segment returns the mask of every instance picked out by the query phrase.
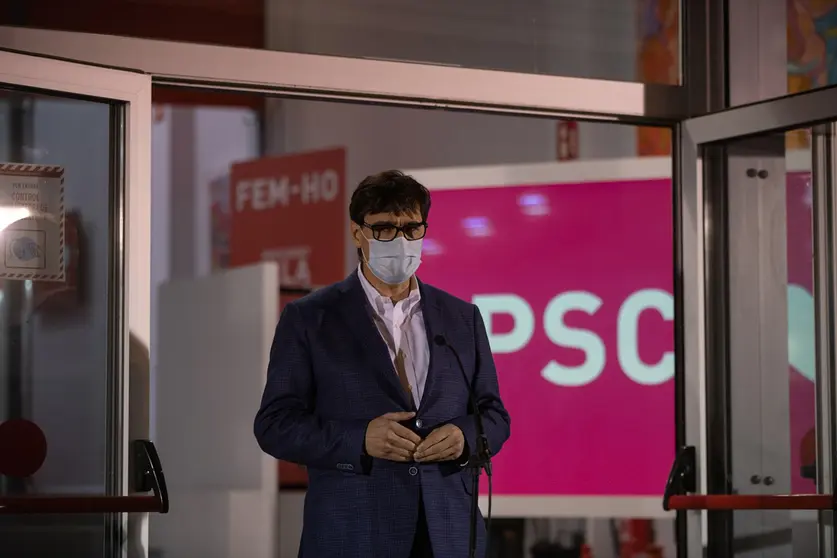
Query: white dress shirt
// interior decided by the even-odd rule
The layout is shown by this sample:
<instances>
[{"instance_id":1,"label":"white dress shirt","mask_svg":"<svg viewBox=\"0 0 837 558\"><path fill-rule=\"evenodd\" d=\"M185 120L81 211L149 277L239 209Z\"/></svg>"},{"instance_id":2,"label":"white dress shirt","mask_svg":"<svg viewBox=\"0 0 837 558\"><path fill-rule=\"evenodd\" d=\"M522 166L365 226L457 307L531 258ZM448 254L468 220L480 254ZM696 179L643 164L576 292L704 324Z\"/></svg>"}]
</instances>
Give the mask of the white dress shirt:
<instances>
[{"instance_id":1,"label":"white dress shirt","mask_svg":"<svg viewBox=\"0 0 837 558\"><path fill-rule=\"evenodd\" d=\"M365 277L360 266L358 272L359 278L373 311L373 317L379 332L388 348L390 357L393 363L393 369L397 375L396 359L399 351L402 353L405 372L409 383L416 409L419 407L424 391L429 367L430 351L422 312L420 291L415 279L411 279L412 285L409 295L404 299L394 303L387 297L380 294Z\"/></svg>"}]
</instances>

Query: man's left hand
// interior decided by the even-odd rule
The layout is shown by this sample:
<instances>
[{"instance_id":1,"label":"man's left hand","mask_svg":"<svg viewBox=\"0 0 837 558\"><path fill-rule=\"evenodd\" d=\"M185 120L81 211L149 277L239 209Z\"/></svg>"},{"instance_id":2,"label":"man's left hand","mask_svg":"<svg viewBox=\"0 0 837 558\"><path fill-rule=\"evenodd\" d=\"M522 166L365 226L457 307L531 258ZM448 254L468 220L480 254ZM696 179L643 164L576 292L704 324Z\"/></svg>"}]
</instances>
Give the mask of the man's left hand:
<instances>
[{"instance_id":1,"label":"man's left hand","mask_svg":"<svg viewBox=\"0 0 837 558\"><path fill-rule=\"evenodd\" d=\"M465 441L463 433L458 427L452 424L446 424L432 431L418 446L414 455L414 459L419 462L437 462L455 460L461 456L465 447Z\"/></svg>"}]
</instances>

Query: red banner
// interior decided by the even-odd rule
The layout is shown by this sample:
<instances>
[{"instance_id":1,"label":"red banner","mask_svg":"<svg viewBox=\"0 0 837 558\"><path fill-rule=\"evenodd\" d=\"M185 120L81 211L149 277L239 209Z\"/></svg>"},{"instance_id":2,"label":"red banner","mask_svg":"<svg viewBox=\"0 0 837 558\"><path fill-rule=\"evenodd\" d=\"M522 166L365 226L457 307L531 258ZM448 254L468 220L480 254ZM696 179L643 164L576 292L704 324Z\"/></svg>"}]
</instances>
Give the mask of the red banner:
<instances>
[{"instance_id":1,"label":"red banner","mask_svg":"<svg viewBox=\"0 0 837 558\"><path fill-rule=\"evenodd\" d=\"M567 161L579 159L579 138L578 123L575 121L562 120L558 122L557 133L557 161Z\"/></svg>"},{"instance_id":2,"label":"red banner","mask_svg":"<svg viewBox=\"0 0 837 558\"><path fill-rule=\"evenodd\" d=\"M341 149L321 151L265 158L239 163L232 166L230 185L231 216L229 246L229 263L233 267L264 261L277 261L280 266L280 287L308 287L336 282L345 276L344 242L346 225L345 166L345 151Z\"/></svg>"},{"instance_id":3,"label":"red banner","mask_svg":"<svg viewBox=\"0 0 837 558\"><path fill-rule=\"evenodd\" d=\"M345 276L346 270L344 243L346 228L345 150L341 148L322 151L264 158L232 165L230 181L229 266L234 267L264 261L277 261L280 269L280 288L308 288L337 282ZM280 487L304 487L307 483L307 476L304 469L293 464L279 462ZM280 294L280 306L298 296Z\"/></svg>"}]
</instances>

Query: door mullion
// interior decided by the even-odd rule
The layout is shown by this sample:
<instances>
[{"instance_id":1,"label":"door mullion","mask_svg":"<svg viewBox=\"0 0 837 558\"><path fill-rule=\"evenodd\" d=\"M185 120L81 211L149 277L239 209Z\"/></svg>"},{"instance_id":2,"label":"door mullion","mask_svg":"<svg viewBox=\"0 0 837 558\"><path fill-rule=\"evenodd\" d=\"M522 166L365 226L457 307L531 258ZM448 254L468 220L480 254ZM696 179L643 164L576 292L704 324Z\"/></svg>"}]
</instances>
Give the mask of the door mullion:
<instances>
[{"instance_id":1,"label":"door mullion","mask_svg":"<svg viewBox=\"0 0 837 558\"><path fill-rule=\"evenodd\" d=\"M816 351L816 378L817 488L819 493L833 494L834 488L835 465L833 455L835 448L835 380L835 304L837 300L837 253L837 192L834 191L837 161L834 151L837 145L834 140L835 123L830 123L814 128L812 136L813 160L812 170L813 216L813 251ZM833 514L829 512L819 512L819 555L824 558L835 556L835 544L833 528Z\"/></svg>"}]
</instances>

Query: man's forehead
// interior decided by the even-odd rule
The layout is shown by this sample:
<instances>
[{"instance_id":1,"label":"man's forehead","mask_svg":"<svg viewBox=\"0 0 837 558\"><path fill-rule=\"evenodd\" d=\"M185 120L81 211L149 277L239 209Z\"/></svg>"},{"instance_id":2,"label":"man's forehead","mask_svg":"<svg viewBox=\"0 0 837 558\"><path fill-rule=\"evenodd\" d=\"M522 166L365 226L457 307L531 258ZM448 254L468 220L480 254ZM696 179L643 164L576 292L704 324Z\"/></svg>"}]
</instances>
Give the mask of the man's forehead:
<instances>
[{"instance_id":1,"label":"man's forehead","mask_svg":"<svg viewBox=\"0 0 837 558\"><path fill-rule=\"evenodd\" d=\"M376 213L367 215L366 222L371 224L374 223L385 222L398 224L421 221L421 215L417 210L412 212L404 212L400 214L390 213Z\"/></svg>"}]
</instances>

